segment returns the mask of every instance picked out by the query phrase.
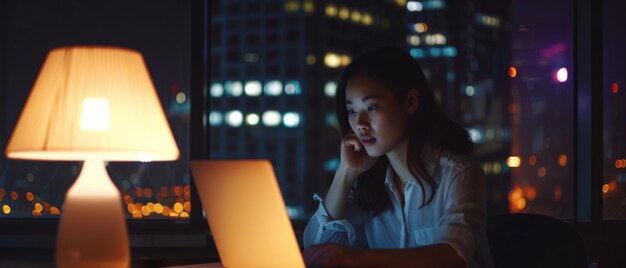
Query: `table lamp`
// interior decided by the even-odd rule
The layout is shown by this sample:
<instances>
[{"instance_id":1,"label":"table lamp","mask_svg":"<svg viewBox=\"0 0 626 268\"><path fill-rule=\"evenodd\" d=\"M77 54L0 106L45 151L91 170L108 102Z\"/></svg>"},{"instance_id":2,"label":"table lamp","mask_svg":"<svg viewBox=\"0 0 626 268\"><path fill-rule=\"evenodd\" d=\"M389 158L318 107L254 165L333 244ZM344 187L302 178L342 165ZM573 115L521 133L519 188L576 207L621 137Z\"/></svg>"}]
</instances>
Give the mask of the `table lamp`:
<instances>
[{"instance_id":1,"label":"table lamp","mask_svg":"<svg viewBox=\"0 0 626 268\"><path fill-rule=\"evenodd\" d=\"M105 167L105 161L162 161L178 159L179 152L143 58L139 52L129 49L117 47L81 46L56 48L50 51L36 80L7 146L6 153L8 158L16 159L84 161L80 174L66 194L58 231L56 254L56 262L59 267L129 267L131 262L125 215L120 192L110 179Z\"/></svg>"}]
</instances>

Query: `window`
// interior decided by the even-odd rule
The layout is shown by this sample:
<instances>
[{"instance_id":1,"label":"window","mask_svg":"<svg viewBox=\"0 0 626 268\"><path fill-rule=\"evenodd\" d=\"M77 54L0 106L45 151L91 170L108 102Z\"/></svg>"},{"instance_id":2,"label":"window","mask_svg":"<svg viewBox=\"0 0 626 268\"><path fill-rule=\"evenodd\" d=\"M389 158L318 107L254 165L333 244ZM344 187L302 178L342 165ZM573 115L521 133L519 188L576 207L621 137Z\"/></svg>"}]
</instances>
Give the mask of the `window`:
<instances>
[{"instance_id":1,"label":"window","mask_svg":"<svg viewBox=\"0 0 626 268\"><path fill-rule=\"evenodd\" d=\"M266 52L268 61L269 60L277 60L280 56L280 55L279 51L275 49L271 49Z\"/></svg>"},{"instance_id":2,"label":"window","mask_svg":"<svg viewBox=\"0 0 626 268\"><path fill-rule=\"evenodd\" d=\"M240 45L240 37L237 35L231 35L227 37L227 42L229 46L236 46Z\"/></svg>"},{"instance_id":3,"label":"window","mask_svg":"<svg viewBox=\"0 0 626 268\"><path fill-rule=\"evenodd\" d=\"M278 18L268 18L266 22L266 26L269 28L277 28L279 26L280 22Z\"/></svg>"},{"instance_id":4,"label":"window","mask_svg":"<svg viewBox=\"0 0 626 268\"><path fill-rule=\"evenodd\" d=\"M268 33L266 39L267 37L267 42L271 44L273 43L277 43L279 40L279 35L275 33Z\"/></svg>"},{"instance_id":5,"label":"window","mask_svg":"<svg viewBox=\"0 0 626 268\"><path fill-rule=\"evenodd\" d=\"M511 143L509 156L505 159L497 159L503 171L510 170L511 184L507 196L510 212L525 212L545 214L559 218L573 218L573 190L574 180L573 149L574 145L573 104L573 80L570 76L573 72L573 3L569 1L553 1L549 6L537 1L514 1L511 8L512 12L510 21L513 28L511 32L511 65L501 71L509 78L510 101L504 100L499 113L508 114L510 127L503 129L485 128L482 136L486 139L496 136L501 136L503 140ZM485 11L475 17L478 27L488 29L501 26L492 22L501 19ZM491 163L491 174L496 173L497 158L493 162L484 164L486 173ZM476 57L476 63L480 68L490 64L482 57ZM534 12L533 20L521 13ZM519 158L519 165L509 162ZM470 94L468 85L465 89L466 96ZM476 88L476 95L481 89Z\"/></svg>"},{"instance_id":6,"label":"window","mask_svg":"<svg viewBox=\"0 0 626 268\"><path fill-rule=\"evenodd\" d=\"M298 32L288 32L286 35L286 41L290 43L296 43L298 40L299 36Z\"/></svg>"},{"instance_id":7,"label":"window","mask_svg":"<svg viewBox=\"0 0 626 268\"><path fill-rule=\"evenodd\" d=\"M245 75L250 77L254 77L258 76L259 72L259 67L255 66L247 66L245 70Z\"/></svg>"},{"instance_id":8,"label":"window","mask_svg":"<svg viewBox=\"0 0 626 268\"><path fill-rule=\"evenodd\" d=\"M602 93L603 97L604 149L603 181L602 190L604 209L603 215L605 219L626 219L626 139L626 130L623 116L626 111L623 104L626 99L626 70L623 65L626 54L623 49L626 45L626 39L622 30L616 22L620 20L626 7L623 1L604 0L603 33L603 82Z\"/></svg>"},{"instance_id":9,"label":"window","mask_svg":"<svg viewBox=\"0 0 626 268\"><path fill-rule=\"evenodd\" d=\"M316 206L309 198L314 192L324 193L333 177L333 168L326 168L339 157L334 139L313 139L311 129L316 129L315 136L335 137L336 129L328 127L326 116L313 116L332 114L332 98L328 98L320 81L336 81L343 67L365 50L376 46L393 44L406 48L421 63L442 106L458 122L470 131L475 143L475 159L482 166L486 176L489 194L489 214L516 212L542 213L560 218L573 218L574 198L574 134L573 47L573 2L569 0L552 1L548 4L537 1L513 1L508 4L500 1L472 2L472 9L465 3L449 1L439 8L414 11L407 16L407 8L382 2L354 5L343 3L341 9L347 11L348 17L327 15L334 9L321 7L315 10L322 14L316 19L303 19L304 14L282 12L286 22L283 30L277 17L260 17L259 23L272 28L254 31L259 40L247 38L246 43L252 45L267 39L265 54L256 63L263 72L261 78L247 71L242 80L260 79L263 86L276 79L283 85L282 94L251 96L254 102L246 102L236 107L246 114L253 109L260 115L269 110L278 111L282 121L285 114L291 112L299 114L299 125L288 128L284 121L275 126L264 125L262 119L258 126L242 125L237 131L264 126L266 131L253 138L267 158L277 157L273 163L281 182L305 183L289 190L295 198L287 201L288 206L301 208L308 213ZM306 57L312 51L324 55L338 55L329 64L324 57L317 60L323 64L307 64ZM277 143L297 144L288 150L279 150ZM233 29L223 34L241 35L246 33ZM229 53L241 55L246 52L234 47ZM225 18L216 16L211 23L222 24ZM247 70L245 66L233 62L232 68ZM211 77L217 82L227 79L218 74ZM422 25L419 32L406 26ZM367 24L361 19L366 12L369 19ZM244 151L236 157L252 157ZM386 10L374 15L370 10ZM322 173L312 174L314 170L328 170ZM234 107L229 107L218 108L222 112ZM299 159L296 164L285 159ZM420 40L407 43L411 38ZM304 41L302 46L292 45ZM247 16L256 16L248 11Z\"/></svg>"},{"instance_id":10,"label":"window","mask_svg":"<svg viewBox=\"0 0 626 268\"><path fill-rule=\"evenodd\" d=\"M391 43L407 48L423 64L438 98L453 118L467 127L477 143L475 156L487 174L490 215L514 211L542 213L572 220L586 238L590 255L601 266L613 267L624 263L622 255L608 254L604 248L623 249L625 209L623 121L621 117L625 74L619 63L625 61L622 48L626 46L619 21L625 5L619 0L603 0L602 15L582 17L595 0L524 1L446 1L442 9L415 11L406 16L407 8L396 8L395 1L341 2L348 10L362 10L361 24L336 16L327 18L325 5L316 2L315 14L284 14L284 1L240 1L210 0L213 12L208 41L212 46L210 58L211 94L204 104L211 104L207 116L208 148L212 158L269 158L275 166L290 216L305 221L316 206L310 197L315 192L322 194L329 186L338 161L336 123L332 110L332 100L324 91L325 82L336 81L342 69L325 67L324 56L328 53L355 57L368 48ZM109 163L108 170L120 189L132 197L133 204L155 202L158 196L173 201L187 197L189 151L200 147L191 143L188 124L199 125L188 115L189 88L202 88L189 84L189 27L189 21L190 6L202 1L170 1L165 5L124 4L125 10L145 10L132 19L113 4L91 3L59 7L59 3L38 3L38 9L59 11L54 13L31 12L33 4L0 0L0 20L7 42L0 42L3 60L0 64L0 147L5 148L21 109L48 49L63 42L114 43L142 50L181 151L181 159L167 163ZM40 233L52 234L55 230L40 227L58 219L53 207L59 209L65 192L82 167L79 162L43 162L7 160L3 150L0 159L0 227L10 223L26 224L19 230L32 231L39 244ZM574 29L580 34L584 27L573 28L573 23L601 26L602 37L589 42L603 45L600 65L572 62L572 56L596 51L591 47L572 44ZM245 55L250 49L242 42L249 31L244 27L248 18L259 18L259 27L252 32L259 35L259 78L247 77ZM591 129L572 103L589 104L603 112L599 118L590 118L602 131L600 137L582 136L580 125ZM581 101L580 74L575 71L603 80L598 87L603 97L599 103ZM258 80L264 89L259 96L233 96L226 92L226 82L244 84L253 79ZM586 224L572 207L588 204L593 213L600 211L600 224ZM430 30L418 35L420 42L407 43L407 22L427 23ZM140 220L130 220L131 225L161 222L173 223L175 218L151 213ZM586 157L598 159L600 164L587 164L593 169L602 171L597 177L581 174L579 166L587 165ZM279 112L278 126L266 127L261 116L269 110ZM425 34L445 33L446 43L427 47ZM301 34L302 46L285 46L288 29ZM581 141L587 145L591 141L602 153L575 153L572 148L580 150ZM284 125L286 113L299 114L299 126L291 128ZM247 116L253 113L259 115L257 125L247 124ZM297 77L286 77L290 66L299 66ZM232 48L228 39L232 35L238 36L240 45ZM53 26L79 24L86 27L64 29ZM316 57L315 64L302 63L309 54ZM15 247L9 241L0 239L0 247ZM15 229L0 228L2 234L14 235ZM581 185L580 180L599 182L597 186ZM97 35L83 31L98 27ZM370 14L370 24L365 24L365 11ZM597 208L588 200L602 200ZM254 15L254 4L263 15ZM591 197L581 197L580 192L590 193ZM229 60L231 48L237 55ZM579 13L571 14L575 3Z\"/></svg>"},{"instance_id":11,"label":"window","mask_svg":"<svg viewBox=\"0 0 626 268\"><path fill-rule=\"evenodd\" d=\"M256 13L261 11L260 6L258 3L248 3L246 7L246 12L249 12Z\"/></svg>"},{"instance_id":12,"label":"window","mask_svg":"<svg viewBox=\"0 0 626 268\"><path fill-rule=\"evenodd\" d=\"M257 19L251 19L246 21L246 28L251 29L255 29L259 28L260 24L260 21Z\"/></svg>"},{"instance_id":13,"label":"window","mask_svg":"<svg viewBox=\"0 0 626 268\"><path fill-rule=\"evenodd\" d=\"M246 37L246 45L258 45L260 43L260 39L259 35L255 34L251 34Z\"/></svg>"},{"instance_id":14,"label":"window","mask_svg":"<svg viewBox=\"0 0 626 268\"><path fill-rule=\"evenodd\" d=\"M221 44L221 30L222 28L220 24L213 24L211 27L211 39L213 43L213 44L217 45ZM229 44L231 44L231 43L229 39Z\"/></svg>"},{"instance_id":15,"label":"window","mask_svg":"<svg viewBox=\"0 0 626 268\"><path fill-rule=\"evenodd\" d=\"M271 66L267 66L266 70L266 74L269 76L275 76L279 74L280 72L280 68L278 66L274 65L269 65Z\"/></svg>"},{"instance_id":16,"label":"window","mask_svg":"<svg viewBox=\"0 0 626 268\"><path fill-rule=\"evenodd\" d=\"M231 49L228 53L228 60L232 62L236 62L240 61L240 52L239 52L233 48L231 48Z\"/></svg>"},{"instance_id":17,"label":"window","mask_svg":"<svg viewBox=\"0 0 626 268\"><path fill-rule=\"evenodd\" d=\"M6 159L4 150L26 100L49 49L56 47L60 44L108 44L134 48L142 53L180 151L180 157L177 161L144 163L138 162L108 162L107 169L109 175L122 194L127 219L143 219L135 221L182 219L189 216L191 196L188 167L189 155L189 115L190 111L189 58L188 54L189 48L188 14L189 4L180 3L165 5L144 6L140 4L129 4L124 7L148 9L139 19L129 13L119 13L116 5L85 4L89 11L84 13L78 12L68 17L58 13L25 12L32 7L28 4L17 4L10 5L7 13L11 22L4 28L9 45L1 47L4 58L1 76L6 79L6 84L2 84L0 117L2 145L0 181L0 218L19 219L57 219L63 212L63 202L66 192L82 169L82 162L50 162L15 160ZM45 23L58 20L68 25L79 22L93 25L89 27L58 28L56 24ZM63 10L58 3L40 3L43 10ZM92 34L93 28L101 24L107 27L100 27L97 35ZM145 30L157 27L160 33ZM213 29L219 34L219 25L214 25ZM162 55L177 55L170 59ZM109 14L117 14L113 20ZM59 38L48 38L51 34Z\"/></svg>"},{"instance_id":18,"label":"window","mask_svg":"<svg viewBox=\"0 0 626 268\"><path fill-rule=\"evenodd\" d=\"M228 15L233 15L238 14L241 10L241 5L237 3L235 4L231 4L227 6L227 11Z\"/></svg>"}]
</instances>

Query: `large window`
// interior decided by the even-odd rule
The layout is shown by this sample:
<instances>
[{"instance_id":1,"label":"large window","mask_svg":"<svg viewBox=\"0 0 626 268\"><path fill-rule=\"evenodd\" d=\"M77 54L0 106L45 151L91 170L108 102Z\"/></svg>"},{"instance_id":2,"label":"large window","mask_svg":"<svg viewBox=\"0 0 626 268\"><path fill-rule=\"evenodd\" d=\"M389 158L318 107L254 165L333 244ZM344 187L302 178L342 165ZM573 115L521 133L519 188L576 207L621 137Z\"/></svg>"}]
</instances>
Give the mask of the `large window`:
<instances>
[{"instance_id":1,"label":"large window","mask_svg":"<svg viewBox=\"0 0 626 268\"><path fill-rule=\"evenodd\" d=\"M573 198L574 172L573 157L574 133L573 120L574 116L573 71L573 1L511 1L511 31L510 66L507 71L511 83L508 89L511 97L507 107L499 112L509 113L511 130L511 156L507 158L507 164L511 169L511 189L508 194L509 212L527 212L545 214L560 218L573 218L574 203ZM532 12L533 16L526 16Z\"/></svg>"},{"instance_id":2,"label":"large window","mask_svg":"<svg viewBox=\"0 0 626 268\"><path fill-rule=\"evenodd\" d=\"M2 155L0 159L0 218L57 218L63 211L63 201L66 191L78 175L82 167L82 162L46 162L14 160L6 159L4 150L26 100L48 51L54 47L66 45L111 45L128 47L140 51L143 55L180 151L180 158L174 162L132 163L108 162L107 171L122 193L127 217L135 219L187 219L191 210L190 180L188 167L189 157L189 76L190 72L189 45L190 25L188 1L147 1L132 3L99 3L33 1L16 3L12 1L2 13L8 23L3 25L3 42L0 92L0 132Z\"/></svg>"},{"instance_id":3,"label":"large window","mask_svg":"<svg viewBox=\"0 0 626 268\"><path fill-rule=\"evenodd\" d=\"M390 44L403 47L422 64L442 107L456 120L469 130L476 145L475 157L485 172L488 184L489 213L528 212L541 213L561 218L573 218L574 198L574 160L573 21L574 1L470 1L464 4L453 1L369 1L357 4L345 1L274 0L268 1L212 1L209 43L211 47L210 82L207 86L209 149L212 159L265 158L272 160L292 218L307 219L315 206L310 195L326 191L338 162L339 139L332 107L336 81L343 68L356 56L369 48ZM144 55L181 151L181 159L168 163L109 163L107 169L123 194L128 218L157 219L187 217L189 212L191 191L188 170L189 148L189 52L189 28L189 2L171 1L154 3L137 20L132 12L146 8L140 4L126 6L115 20L106 14L118 12L115 5L38 3L7 4L7 43L3 43L1 134L3 148L7 142L46 53L55 46L82 43L124 45L140 50ZM624 41L615 22L620 10L618 1L606 0L604 13L604 48L604 161L603 180L604 214L607 219L624 219L624 170L626 156L622 155L620 104L624 75L619 67ZM81 169L81 163L6 160L4 153L0 159L0 217L53 217L61 213L64 193ZM109 21L111 25L100 27L101 21ZM94 28L104 29L93 35Z\"/></svg>"},{"instance_id":4,"label":"large window","mask_svg":"<svg viewBox=\"0 0 626 268\"><path fill-rule=\"evenodd\" d=\"M604 122L604 130L603 183L602 188L604 208L603 214L605 219L626 219L626 127L624 114L625 110L624 102L626 98L626 70L623 65L626 54L623 49L626 45L626 38L623 33L623 28L617 23L621 18L626 7L623 1L611 0L604 0L603 31L603 83L602 92L604 103L603 108Z\"/></svg>"},{"instance_id":5,"label":"large window","mask_svg":"<svg viewBox=\"0 0 626 268\"><path fill-rule=\"evenodd\" d=\"M270 1L225 1L213 1L212 12L210 110L210 149L212 158L268 158L273 162L292 218L307 218L315 207L310 195L325 192L339 163L339 138L332 104L338 75L351 60L367 49L382 45L396 45L404 48L422 64L441 106L457 121L469 130L476 145L475 158L485 171L488 185L489 214L528 212L545 214L561 218L573 218L573 116L573 2L568 0L546 2L540 1L371 1L356 4L346 1L310 1L306 0Z\"/></svg>"},{"instance_id":6,"label":"large window","mask_svg":"<svg viewBox=\"0 0 626 268\"><path fill-rule=\"evenodd\" d=\"M363 51L383 44L403 47L423 65L440 105L457 121L467 128L476 144L474 157L486 173L489 215L516 212L540 213L573 220L584 236L592 259L623 265L624 255L614 254L624 248L623 221L626 217L626 158L622 117L626 74L622 65L626 43L619 19L625 8L622 0L604 0L600 13L594 0L485 0L371 0L355 1L333 0L246 0L94 1L0 1L0 171L0 236L34 241L17 245L14 239L0 239L0 247L17 248L25 244L30 258L32 247L53 248L53 227L63 210L63 196L82 168L80 162L45 162L8 160L3 152L48 50L58 46L80 44L118 45L137 49L143 54L181 152L179 161L158 163L109 163L106 169L123 194L132 237L134 224L141 225L141 234L175 236L171 226L190 227L186 218L194 191L188 172L189 159L209 156L215 159L264 158L272 160L291 218L307 220L316 205L310 196L326 193L339 162L339 138L332 106L337 79L344 67ZM208 29L202 29L203 11L190 6L211 4ZM190 46L200 56L203 45L210 46L208 57L190 56ZM160 239L131 239L135 242L164 246ZM585 38L587 34L600 32L602 39ZM600 57L586 57L597 52L596 44L602 45ZM191 91L194 95L194 112L190 112ZM586 88L601 78L601 86ZM176 243L190 239L173 237ZM210 67L200 63L210 58ZM208 30L207 37L196 34ZM24 233L35 235L25 237L15 235ZM196 220L201 212L189 216ZM593 136L599 129L603 135Z\"/></svg>"}]
</instances>

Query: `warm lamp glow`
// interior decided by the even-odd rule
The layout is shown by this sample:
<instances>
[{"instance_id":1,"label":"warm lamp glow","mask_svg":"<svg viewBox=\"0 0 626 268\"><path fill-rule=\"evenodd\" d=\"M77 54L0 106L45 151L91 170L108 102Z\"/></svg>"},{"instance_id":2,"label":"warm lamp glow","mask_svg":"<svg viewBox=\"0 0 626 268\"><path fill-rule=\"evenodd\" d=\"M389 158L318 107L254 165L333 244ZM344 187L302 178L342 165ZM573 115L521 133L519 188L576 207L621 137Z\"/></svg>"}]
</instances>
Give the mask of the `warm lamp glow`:
<instances>
[{"instance_id":1,"label":"warm lamp glow","mask_svg":"<svg viewBox=\"0 0 626 268\"><path fill-rule=\"evenodd\" d=\"M81 161L89 157L111 161L160 161L177 159L179 152L141 54L129 49L110 47L65 47L54 49L49 53L39 74L8 144L6 152L9 158L20 159Z\"/></svg>"},{"instance_id":2,"label":"warm lamp glow","mask_svg":"<svg viewBox=\"0 0 626 268\"><path fill-rule=\"evenodd\" d=\"M58 267L130 267L130 252L122 196L110 179L105 167L105 161L153 161L174 160L178 158L179 152L147 69L140 53L128 49L112 47L63 47L54 49L49 53L38 76L9 142L6 151L8 158L19 159L84 161L80 175L67 192L60 223L56 251L56 261ZM33 215L40 215L44 207L39 203L34 203ZM51 206L50 211L52 215L59 214L59 209ZM141 211L133 210L133 217L142 216ZM14 200L18 198L17 193L11 193ZM133 208L126 206L130 213Z\"/></svg>"},{"instance_id":3,"label":"warm lamp glow","mask_svg":"<svg viewBox=\"0 0 626 268\"><path fill-rule=\"evenodd\" d=\"M81 114L81 130L88 131L108 131L110 127L110 120L109 103L107 99L99 98L85 98L83 102Z\"/></svg>"}]
</instances>

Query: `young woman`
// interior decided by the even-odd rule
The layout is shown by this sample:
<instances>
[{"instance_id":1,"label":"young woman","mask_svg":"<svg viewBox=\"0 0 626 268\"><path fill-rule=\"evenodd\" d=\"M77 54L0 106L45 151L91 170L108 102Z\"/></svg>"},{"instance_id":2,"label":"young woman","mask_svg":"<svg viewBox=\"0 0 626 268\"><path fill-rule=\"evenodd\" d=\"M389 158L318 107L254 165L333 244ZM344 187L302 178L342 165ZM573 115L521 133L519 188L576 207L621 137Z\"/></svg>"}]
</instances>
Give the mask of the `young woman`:
<instances>
[{"instance_id":1,"label":"young woman","mask_svg":"<svg viewBox=\"0 0 626 268\"><path fill-rule=\"evenodd\" d=\"M481 170L469 162L473 146L466 131L452 121L438 108L420 66L408 53L396 48L381 48L366 53L347 66L337 88L335 110L342 136L341 161L324 201L316 194L315 199L321 203L304 231L305 260L308 265L323 267L492 267L492 263L485 232L485 183Z\"/></svg>"}]
</instances>

